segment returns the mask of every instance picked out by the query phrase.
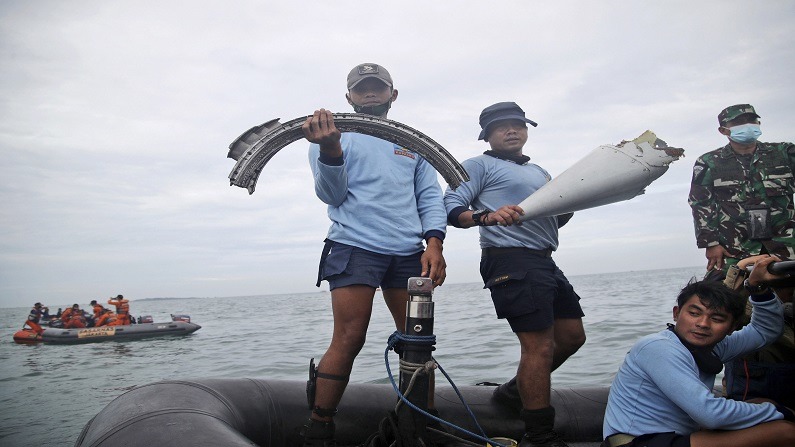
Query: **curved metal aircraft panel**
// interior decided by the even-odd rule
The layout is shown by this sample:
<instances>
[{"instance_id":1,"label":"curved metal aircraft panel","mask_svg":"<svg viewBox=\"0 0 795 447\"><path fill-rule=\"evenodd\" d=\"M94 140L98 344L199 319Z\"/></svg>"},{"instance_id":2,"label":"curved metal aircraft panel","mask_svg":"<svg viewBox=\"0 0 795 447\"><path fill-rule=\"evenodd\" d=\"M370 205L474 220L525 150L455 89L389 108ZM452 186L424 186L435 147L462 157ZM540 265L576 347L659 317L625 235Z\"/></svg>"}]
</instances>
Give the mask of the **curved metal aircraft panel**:
<instances>
[{"instance_id":1,"label":"curved metal aircraft panel","mask_svg":"<svg viewBox=\"0 0 795 447\"><path fill-rule=\"evenodd\" d=\"M343 113L333 113L335 126L342 132L354 132L374 136L402 146L417 153L423 157L440 173L451 188L455 189L462 183L469 180L468 174L452 155L439 144L421 132L398 122L365 114ZM253 193L259 176L266 163L283 147L304 137L301 127L307 117L302 117L280 124L278 118L252 128L245 132L230 144L228 157L238 161L229 175L230 184L248 189L249 195Z\"/></svg>"}]
</instances>

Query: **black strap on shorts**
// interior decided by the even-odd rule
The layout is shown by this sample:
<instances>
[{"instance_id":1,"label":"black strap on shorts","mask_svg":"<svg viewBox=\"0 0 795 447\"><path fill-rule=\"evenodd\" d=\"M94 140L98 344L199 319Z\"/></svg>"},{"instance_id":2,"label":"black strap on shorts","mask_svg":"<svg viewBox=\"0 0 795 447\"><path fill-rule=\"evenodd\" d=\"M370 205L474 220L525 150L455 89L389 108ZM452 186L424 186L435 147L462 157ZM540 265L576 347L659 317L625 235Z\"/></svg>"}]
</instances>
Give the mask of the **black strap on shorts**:
<instances>
[{"instance_id":1,"label":"black strap on shorts","mask_svg":"<svg viewBox=\"0 0 795 447\"><path fill-rule=\"evenodd\" d=\"M507 255L522 254L530 254L542 257L549 258L552 256L553 249L549 248L542 250L531 249L523 247L487 247L482 249L482 257Z\"/></svg>"}]
</instances>

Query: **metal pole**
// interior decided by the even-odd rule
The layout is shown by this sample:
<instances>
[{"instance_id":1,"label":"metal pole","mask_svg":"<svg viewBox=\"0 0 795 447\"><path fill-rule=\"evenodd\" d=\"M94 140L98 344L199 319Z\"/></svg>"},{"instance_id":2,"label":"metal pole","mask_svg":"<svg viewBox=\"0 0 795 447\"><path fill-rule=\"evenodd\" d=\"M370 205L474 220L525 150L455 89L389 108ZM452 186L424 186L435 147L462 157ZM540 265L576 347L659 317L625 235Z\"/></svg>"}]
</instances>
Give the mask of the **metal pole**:
<instances>
[{"instance_id":1,"label":"metal pole","mask_svg":"<svg viewBox=\"0 0 795 447\"><path fill-rule=\"evenodd\" d=\"M433 284L431 278L413 277L408 280L408 288L409 299L407 305L407 316L404 334L408 336L433 336L434 304L432 300ZM418 439L424 437L426 430L427 418L405 405L401 405L398 411L398 423L400 427L400 436L403 441L404 445L416 445ZM429 374L423 372L416 378L410 391L406 394L413 374L401 370L399 378L400 390L412 404L423 410L427 411L428 407L429 383ZM402 344L401 360L414 364L424 364L432 360L431 352L435 349L432 344L407 341Z\"/></svg>"}]
</instances>

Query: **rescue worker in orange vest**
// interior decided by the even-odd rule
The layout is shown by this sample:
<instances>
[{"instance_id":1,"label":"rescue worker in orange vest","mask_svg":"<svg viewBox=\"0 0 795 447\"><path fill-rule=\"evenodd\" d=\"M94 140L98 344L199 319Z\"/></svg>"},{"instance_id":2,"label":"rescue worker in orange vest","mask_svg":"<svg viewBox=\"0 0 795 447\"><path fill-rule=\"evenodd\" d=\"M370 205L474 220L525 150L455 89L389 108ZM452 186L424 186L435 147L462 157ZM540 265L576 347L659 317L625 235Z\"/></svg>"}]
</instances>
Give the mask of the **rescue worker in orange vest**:
<instances>
[{"instance_id":1,"label":"rescue worker in orange vest","mask_svg":"<svg viewBox=\"0 0 795 447\"><path fill-rule=\"evenodd\" d=\"M61 311L60 318L64 324L68 322L70 318L73 309L72 307L68 307L67 309L62 312ZM74 306L78 306L76 303Z\"/></svg>"},{"instance_id":2,"label":"rescue worker in orange vest","mask_svg":"<svg viewBox=\"0 0 795 447\"><path fill-rule=\"evenodd\" d=\"M103 313L99 316L95 325L96 327L107 326L116 326L123 325L123 323L113 311L109 309L103 309Z\"/></svg>"},{"instance_id":3,"label":"rescue worker in orange vest","mask_svg":"<svg viewBox=\"0 0 795 447\"><path fill-rule=\"evenodd\" d=\"M94 318L97 319L102 315L105 309L104 307L95 300L93 300L89 303L92 305L93 310Z\"/></svg>"},{"instance_id":4,"label":"rescue worker in orange vest","mask_svg":"<svg viewBox=\"0 0 795 447\"><path fill-rule=\"evenodd\" d=\"M78 304L74 304L72 307L63 312L61 319L64 323L64 328L68 329L75 328L86 328L86 320L82 310L80 309Z\"/></svg>"},{"instance_id":5,"label":"rescue worker in orange vest","mask_svg":"<svg viewBox=\"0 0 795 447\"><path fill-rule=\"evenodd\" d=\"M116 313L118 317L122 321L122 325L131 325L129 310L129 300L124 299L122 295L117 295L117 298L109 298L108 303L116 307Z\"/></svg>"},{"instance_id":6,"label":"rescue worker in orange vest","mask_svg":"<svg viewBox=\"0 0 795 447\"><path fill-rule=\"evenodd\" d=\"M22 329L24 329L26 325L33 329L37 334L42 334L43 330L39 323L42 315L48 311L48 307L44 306L38 301L31 310L26 321L23 324Z\"/></svg>"}]
</instances>

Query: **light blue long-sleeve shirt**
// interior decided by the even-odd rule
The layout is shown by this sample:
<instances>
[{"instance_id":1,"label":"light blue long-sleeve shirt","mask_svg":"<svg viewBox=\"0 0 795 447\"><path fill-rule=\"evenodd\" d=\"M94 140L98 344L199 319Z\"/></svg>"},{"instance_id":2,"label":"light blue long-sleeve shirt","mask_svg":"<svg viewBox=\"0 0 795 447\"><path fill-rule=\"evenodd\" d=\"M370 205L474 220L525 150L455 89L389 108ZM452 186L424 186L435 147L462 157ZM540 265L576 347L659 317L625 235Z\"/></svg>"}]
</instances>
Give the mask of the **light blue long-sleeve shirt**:
<instances>
[{"instance_id":1,"label":"light blue long-sleeve shirt","mask_svg":"<svg viewBox=\"0 0 795 447\"><path fill-rule=\"evenodd\" d=\"M444 202L448 214L458 207L494 210L506 205L517 205L548 182L552 178L544 169L533 163L518 164L510 161L487 155L480 155L464 161L462 165L469 175L470 179L455 190L448 188L445 193ZM479 227L480 242L481 248L492 247L522 247L538 250L551 249L556 250L558 246L558 229L556 216L523 221L522 225L502 226L485 226Z\"/></svg>"},{"instance_id":2,"label":"light blue long-sleeve shirt","mask_svg":"<svg viewBox=\"0 0 795 447\"><path fill-rule=\"evenodd\" d=\"M603 436L621 433L637 436L644 434L670 432L685 435L704 429L736 430L746 428L765 422L784 418L771 403L753 404L714 396L712 390L716 375L700 372L691 354L671 330L664 331L643 337L629 351L611 386L603 427ZM756 302L751 299L754 306L751 323L742 329L733 333L717 344L713 350L724 363L769 344L779 336L783 328L782 303L776 298L766 301Z\"/></svg>"},{"instance_id":3,"label":"light blue long-sleeve shirt","mask_svg":"<svg viewBox=\"0 0 795 447\"><path fill-rule=\"evenodd\" d=\"M328 215L332 223L327 237L334 241L382 254L404 256L413 254L423 250L423 239L430 237L444 238L446 227L446 218L441 189L434 168L418 154L400 146L372 136L355 133L342 133L341 140L343 155L341 160L321 155L317 144L311 144L309 150L309 162L314 177L316 194L328 207Z\"/></svg>"}]
</instances>

